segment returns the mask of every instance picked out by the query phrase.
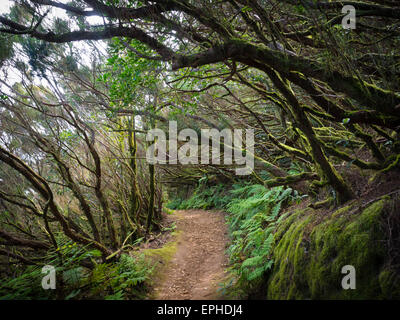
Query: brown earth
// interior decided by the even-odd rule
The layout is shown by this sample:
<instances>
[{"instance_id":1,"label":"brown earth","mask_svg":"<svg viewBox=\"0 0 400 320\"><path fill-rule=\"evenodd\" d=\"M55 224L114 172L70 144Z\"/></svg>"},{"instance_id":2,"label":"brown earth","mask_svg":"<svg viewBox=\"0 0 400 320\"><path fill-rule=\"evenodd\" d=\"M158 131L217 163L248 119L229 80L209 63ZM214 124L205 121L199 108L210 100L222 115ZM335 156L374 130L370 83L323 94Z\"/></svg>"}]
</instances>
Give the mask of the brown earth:
<instances>
[{"instance_id":1,"label":"brown earth","mask_svg":"<svg viewBox=\"0 0 400 320\"><path fill-rule=\"evenodd\" d=\"M154 298L162 300L183 300L188 299L192 300L215 299L219 299L223 298L218 290L219 284L224 280L227 263L227 257L225 254L226 246L228 242L227 235L227 228L225 222L223 213L214 211L194 210L178 210L168 217L176 222L176 230L179 234L176 251L170 262L163 268L162 273L164 280L154 288Z\"/></svg>"}]
</instances>

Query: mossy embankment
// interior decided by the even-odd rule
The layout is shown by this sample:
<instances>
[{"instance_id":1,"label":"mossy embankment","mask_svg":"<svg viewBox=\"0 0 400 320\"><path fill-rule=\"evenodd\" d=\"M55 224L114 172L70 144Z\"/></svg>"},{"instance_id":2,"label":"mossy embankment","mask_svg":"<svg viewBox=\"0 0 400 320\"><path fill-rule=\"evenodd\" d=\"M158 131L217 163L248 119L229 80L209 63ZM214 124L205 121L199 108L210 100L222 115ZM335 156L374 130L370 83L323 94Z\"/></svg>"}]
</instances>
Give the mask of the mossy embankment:
<instances>
[{"instance_id":1,"label":"mossy embankment","mask_svg":"<svg viewBox=\"0 0 400 320\"><path fill-rule=\"evenodd\" d=\"M329 212L307 208L290 210L281 216L276 225L273 248L271 254L275 266L265 275L267 292L263 292L268 299L400 299L400 293L399 260L397 254L399 230L399 196L386 196L363 204L361 200L354 201L339 209ZM341 285L342 279L345 275L340 272L345 265L351 265L355 267L356 273L356 289L344 290Z\"/></svg>"}]
</instances>

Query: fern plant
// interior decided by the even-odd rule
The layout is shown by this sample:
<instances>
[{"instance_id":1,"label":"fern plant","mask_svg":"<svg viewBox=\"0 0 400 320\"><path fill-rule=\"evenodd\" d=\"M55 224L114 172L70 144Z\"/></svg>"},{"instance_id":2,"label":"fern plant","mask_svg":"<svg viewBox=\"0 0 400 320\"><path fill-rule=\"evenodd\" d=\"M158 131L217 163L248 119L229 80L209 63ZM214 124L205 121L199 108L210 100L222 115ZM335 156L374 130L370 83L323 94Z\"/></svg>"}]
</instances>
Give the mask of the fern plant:
<instances>
[{"instance_id":1,"label":"fern plant","mask_svg":"<svg viewBox=\"0 0 400 320\"><path fill-rule=\"evenodd\" d=\"M236 275L237 279L235 289L244 293L250 291L254 291L254 287L261 286L265 273L272 267L273 263L271 256L271 250L274 238L273 233L276 221L283 204L296 198L291 188L278 187L267 189L261 185L248 185L250 186L238 187L231 191L237 198L231 201L226 210L230 213L227 218L229 226L231 238L231 244L228 250L231 265L230 270Z\"/></svg>"},{"instance_id":2,"label":"fern plant","mask_svg":"<svg viewBox=\"0 0 400 320\"><path fill-rule=\"evenodd\" d=\"M64 299L68 300L82 298L128 299L143 298L145 293L145 283L149 278L153 268L142 256L133 257L123 254L118 261L110 263L99 263L101 254L98 250L91 250L86 246L79 246L71 241L59 239L60 247L56 250L49 250L40 265L30 266L12 278L0 284L0 300L31 300ZM56 272L56 290L43 290L41 283L44 276L41 268L45 265L50 265L54 267ZM93 269L82 267L81 262L90 259L95 265Z\"/></svg>"}]
</instances>

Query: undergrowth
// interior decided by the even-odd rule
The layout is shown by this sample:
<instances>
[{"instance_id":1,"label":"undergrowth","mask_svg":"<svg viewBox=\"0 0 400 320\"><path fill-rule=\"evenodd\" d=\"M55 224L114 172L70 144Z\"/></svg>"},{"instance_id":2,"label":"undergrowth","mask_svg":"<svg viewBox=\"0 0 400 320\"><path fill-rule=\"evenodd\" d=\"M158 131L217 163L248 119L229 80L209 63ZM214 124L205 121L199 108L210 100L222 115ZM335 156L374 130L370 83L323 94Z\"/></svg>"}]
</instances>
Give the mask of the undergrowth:
<instances>
[{"instance_id":1,"label":"undergrowth","mask_svg":"<svg viewBox=\"0 0 400 320\"><path fill-rule=\"evenodd\" d=\"M182 210L191 209L203 209L224 208L228 205L230 200L232 199L232 195L227 192L227 186L220 184L219 185L208 187L201 185L194 192L190 198L186 199L176 198L170 201L166 206L169 209L178 209Z\"/></svg>"},{"instance_id":2,"label":"undergrowth","mask_svg":"<svg viewBox=\"0 0 400 320\"><path fill-rule=\"evenodd\" d=\"M146 283L150 276L152 268L143 256L134 257L124 254L117 261L105 263L100 260L101 254L98 250L90 250L86 247L79 246L71 241L65 241L58 250L50 250L44 258L45 263L29 266L0 284L0 300L15 300L80 299L139 299L145 297L146 291ZM56 288L44 290L42 286L42 280L46 273L42 273L42 268L45 264L55 268L56 282Z\"/></svg>"}]
</instances>

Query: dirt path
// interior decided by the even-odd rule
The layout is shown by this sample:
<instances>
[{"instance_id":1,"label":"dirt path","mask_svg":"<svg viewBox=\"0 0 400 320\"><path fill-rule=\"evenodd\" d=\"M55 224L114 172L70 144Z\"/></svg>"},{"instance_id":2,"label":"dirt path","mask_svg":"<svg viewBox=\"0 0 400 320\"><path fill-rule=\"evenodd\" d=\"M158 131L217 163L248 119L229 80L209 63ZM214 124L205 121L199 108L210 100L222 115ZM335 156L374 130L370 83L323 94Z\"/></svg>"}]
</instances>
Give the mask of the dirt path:
<instances>
[{"instance_id":1,"label":"dirt path","mask_svg":"<svg viewBox=\"0 0 400 320\"><path fill-rule=\"evenodd\" d=\"M227 241L227 232L223 214L218 212L199 210L178 210L171 216L176 222L177 230L180 234L178 240L176 253L170 262L162 272L164 280L158 287L154 288L156 299L167 300L174 299L181 300L188 299L192 300L213 299L217 299L221 298L221 294L217 291L219 283L224 279L227 260L225 253Z\"/></svg>"}]
</instances>

